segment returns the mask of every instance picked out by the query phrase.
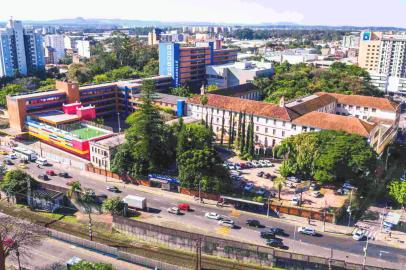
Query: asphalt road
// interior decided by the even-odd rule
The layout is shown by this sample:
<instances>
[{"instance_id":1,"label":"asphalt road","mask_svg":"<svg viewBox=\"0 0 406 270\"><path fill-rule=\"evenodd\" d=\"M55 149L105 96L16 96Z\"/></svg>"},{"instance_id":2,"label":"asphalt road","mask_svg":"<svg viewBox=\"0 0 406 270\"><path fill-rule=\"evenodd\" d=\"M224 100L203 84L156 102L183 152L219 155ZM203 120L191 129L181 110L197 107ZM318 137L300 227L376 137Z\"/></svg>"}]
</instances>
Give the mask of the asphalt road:
<instances>
[{"instance_id":1,"label":"asphalt road","mask_svg":"<svg viewBox=\"0 0 406 270\"><path fill-rule=\"evenodd\" d=\"M214 233L228 237L260 244L265 244L264 240L260 238L259 231L264 230L250 227L245 224L246 220L254 218L260 220L261 223L267 227L279 227L284 229L289 236L285 237L281 237L284 243L291 251L311 255L316 255L329 257L332 253L333 258L354 262L362 263L364 253L365 241L355 241L351 237L342 235L338 236L326 233L313 237L296 233L297 228L290 223L286 223L275 218L268 218L257 215L253 218L253 214L242 211L236 211L230 208L222 208L196 203L189 203L194 211L178 216L169 213L165 210L171 206L175 206L185 201L173 199L173 196L165 197L138 190L133 190L137 187L120 184L119 187L123 192L117 193L108 192L106 188L115 184L95 179L91 177L83 175L83 173L72 168L66 170L73 178L67 179L56 176L51 177L50 183L66 187L66 183L73 180L79 180L84 188L90 188L95 190L96 194L105 194L109 196L117 196L124 197L130 194L142 196L147 198L147 203L150 210L148 214L153 219L174 224L178 224L179 228L186 227L190 229L200 229L207 233ZM368 247L368 257L367 262L389 266L389 264L400 269L406 269L406 255L403 249L395 248L377 244L370 240ZM240 228L236 229L230 229L219 226L216 221L207 219L204 215L207 212L215 212L221 215L231 217ZM29 163L29 168L25 170L34 176L45 173L46 169L54 169L57 173L61 171L57 166L49 167L37 168L36 164ZM18 164L17 160L14 164Z\"/></svg>"}]
</instances>

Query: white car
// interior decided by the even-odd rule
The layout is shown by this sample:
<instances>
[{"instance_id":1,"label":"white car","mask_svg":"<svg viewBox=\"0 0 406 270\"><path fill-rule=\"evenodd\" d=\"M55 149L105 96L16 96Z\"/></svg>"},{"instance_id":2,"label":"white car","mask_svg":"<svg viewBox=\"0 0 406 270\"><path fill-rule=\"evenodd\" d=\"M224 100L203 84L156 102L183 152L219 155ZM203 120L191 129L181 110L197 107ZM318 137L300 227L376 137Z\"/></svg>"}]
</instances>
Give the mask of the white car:
<instances>
[{"instance_id":1,"label":"white car","mask_svg":"<svg viewBox=\"0 0 406 270\"><path fill-rule=\"evenodd\" d=\"M16 154L13 153L9 155L9 158L15 160L13 159L17 159L17 158Z\"/></svg>"},{"instance_id":2,"label":"white car","mask_svg":"<svg viewBox=\"0 0 406 270\"><path fill-rule=\"evenodd\" d=\"M260 160L258 161L261 166L264 167L268 167L268 163L264 160Z\"/></svg>"},{"instance_id":3,"label":"white car","mask_svg":"<svg viewBox=\"0 0 406 270\"><path fill-rule=\"evenodd\" d=\"M314 236L316 235L316 231L312 228L304 227L299 227L298 230L299 233L309 235Z\"/></svg>"},{"instance_id":4,"label":"white car","mask_svg":"<svg viewBox=\"0 0 406 270\"><path fill-rule=\"evenodd\" d=\"M169 208L167 209L168 213L175 214L177 215L181 213L179 209L180 208L174 207Z\"/></svg>"},{"instance_id":5,"label":"white car","mask_svg":"<svg viewBox=\"0 0 406 270\"><path fill-rule=\"evenodd\" d=\"M261 166L261 165L258 161L254 160L250 163L256 168L262 167Z\"/></svg>"},{"instance_id":6,"label":"white car","mask_svg":"<svg viewBox=\"0 0 406 270\"><path fill-rule=\"evenodd\" d=\"M354 233L353 234L352 238L357 241L361 241L365 236L364 232L361 230L359 230Z\"/></svg>"},{"instance_id":7,"label":"white car","mask_svg":"<svg viewBox=\"0 0 406 270\"><path fill-rule=\"evenodd\" d=\"M295 196L292 200L292 205L297 206L300 204L300 198L296 197Z\"/></svg>"},{"instance_id":8,"label":"white car","mask_svg":"<svg viewBox=\"0 0 406 270\"><path fill-rule=\"evenodd\" d=\"M322 196L322 195L320 191L316 191L312 193L312 195L314 198L318 198Z\"/></svg>"},{"instance_id":9,"label":"white car","mask_svg":"<svg viewBox=\"0 0 406 270\"><path fill-rule=\"evenodd\" d=\"M266 166L272 167L273 167L273 166L272 162L268 160L264 160L264 162L268 165Z\"/></svg>"},{"instance_id":10,"label":"white car","mask_svg":"<svg viewBox=\"0 0 406 270\"><path fill-rule=\"evenodd\" d=\"M205 214L205 217L211 219L220 220L221 218L222 217L218 214L214 212L209 212Z\"/></svg>"},{"instance_id":11,"label":"white car","mask_svg":"<svg viewBox=\"0 0 406 270\"><path fill-rule=\"evenodd\" d=\"M354 186L347 182L343 184L343 188L346 189L350 190L354 188Z\"/></svg>"},{"instance_id":12,"label":"white car","mask_svg":"<svg viewBox=\"0 0 406 270\"><path fill-rule=\"evenodd\" d=\"M226 219L222 220L220 220L219 219L218 224L222 226L229 227L233 228L235 224L234 225L234 221Z\"/></svg>"}]
</instances>

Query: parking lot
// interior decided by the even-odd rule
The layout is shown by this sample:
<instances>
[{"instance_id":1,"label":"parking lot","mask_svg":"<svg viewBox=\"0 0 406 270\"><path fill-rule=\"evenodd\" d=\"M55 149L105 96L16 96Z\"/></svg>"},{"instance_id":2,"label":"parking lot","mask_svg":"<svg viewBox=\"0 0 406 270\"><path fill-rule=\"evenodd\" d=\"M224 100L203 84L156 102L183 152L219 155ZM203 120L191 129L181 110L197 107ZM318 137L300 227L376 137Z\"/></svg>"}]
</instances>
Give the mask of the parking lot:
<instances>
[{"instance_id":1,"label":"parking lot","mask_svg":"<svg viewBox=\"0 0 406 270\"><path fill-rule=\"evenodd\" d=\"M316 190L310 190L311 181L301 181L301 183L294 183L287 180L281 191L281 199L280 203L283 205L293 205L292 201L295 197L300 199L300 194L298 194L298 188L302 188L303 192L301 196L302 202L301 206L305 208L318 209L322 209L330 207L339 208L344 204L348 196L349 195L339 195L335 194L335 190L331 188L321 187L317 191L321 192L318 198L313 195ZM280 164L276 163L272 163L272 167L248 168L241 168L239 171L245 183L252 183L254 187L249 191L258 196L267 196L271 195L272 200L277 200L278 196L278 189L274 184L273 179L280 176L278 171ZM227 158L227 162L230 162L234 164L243 164L248 163L235 156ZM263 187L267 192L264 194L258 190ZM240 184L241 187L244 193L248 192L244 188L244 184ZM268 173L272 176L269 179L265 177ZM263 171L263 175L261 178L258 174ZM288 183L290 183L291 187L287 187ZM231 170L232 175L235 170Z\"/></svg>"}]
</instances>

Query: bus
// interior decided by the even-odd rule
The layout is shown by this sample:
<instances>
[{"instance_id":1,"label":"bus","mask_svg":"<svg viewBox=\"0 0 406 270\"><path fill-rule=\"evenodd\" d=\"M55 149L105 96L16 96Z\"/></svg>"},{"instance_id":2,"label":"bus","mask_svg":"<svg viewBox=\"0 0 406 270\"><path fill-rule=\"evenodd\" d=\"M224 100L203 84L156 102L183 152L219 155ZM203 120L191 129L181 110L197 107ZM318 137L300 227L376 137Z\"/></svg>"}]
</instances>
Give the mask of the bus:
<instances>
[{"instance_id":1,"label":"bus","mask_svg":"<svg viewBox=\"0 0 406 270\"><path fill-rule=\"evenodd\" d=\"M20 147L16 147L14 148L13 149L13 153L18 157L21 159L25 159L29 161L34 161L37 159L37 155L34 151L30 150Z\"/></svg>"}]
</instances>

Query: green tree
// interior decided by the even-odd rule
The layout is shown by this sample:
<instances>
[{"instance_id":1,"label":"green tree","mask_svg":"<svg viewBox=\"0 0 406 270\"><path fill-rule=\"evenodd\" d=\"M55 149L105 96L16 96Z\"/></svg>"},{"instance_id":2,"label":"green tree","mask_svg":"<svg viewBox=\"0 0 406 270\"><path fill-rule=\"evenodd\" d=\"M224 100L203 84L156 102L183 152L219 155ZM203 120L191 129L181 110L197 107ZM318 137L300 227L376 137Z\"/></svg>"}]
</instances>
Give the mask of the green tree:
<instances>
[{"instance_id":1,"label":"green tree","mask_svg":"<svg viewBox=\"0 0 406 270\"><path fill-rule=\"evenodd\" d=\"M212 91L218 90L218 86L214 84L210 84L212 85L208 85L206 90L209 92L213 92Z\"/></svg>"},{"instance_id":2,"label":"green tree","mask_svg":"<svg viewBox=\"0 0 406 270\"><path fill-rule=\"evenodd\" d=\"M110 198L105 200L102 205L102 209L107 212L108 212L113 215L125 215L125 211L126 205L122 200L120 197L113 197L115 198Z\"/></svg>"},{"instance_id":3,"label":"green tree","mask_svg":"<svg viewBox=\"0 0 406 270\"><path fill-rule=\"evenodd\" d=\"M5 192L9 196L17 194L24 194L27 192L28 186L34 187L37 183L30 175L23 171L19 170L11 170L7 172L6 172L3 178L3 181L0 182L0 189Z\"/></svg>"},{"instance_id":4,"label":"green tree","mask_svg":"<svg viewBox=\"0 0 406 270\"><path fill-rule=\"evenodd\" d=\"M131 170L132 170L132 166L131 162L132 162L131 148L128 142L125 142L125 143L117 147L112 156L112 161L111 168L112 172L116 173L123 176L132 175Z\"/></svg>"},{"instance_id":5,"label":"green tree","mask_svg":"<svg viewBox=\"0 0 406 270\"><path fill-rule=\"evenodd\" d=\"M223 110L222 120L221 131L220 141L220 145L223 146L224 139L225 123L225 111Z\"/></svg>"},{"instance_id":6,"label":"green tree","mask_svg":"<svg viewBox=\"0 0 406 270\"><path fill-rule=\"evenodd\" d=\"M110 264L103 263L99 262L95 263L82 260L78 263L77 263L70 267L70 270L114 270L115 268Z\"/></svg>"},{"instance_id":7,"label":"green tree","mask_svg":"<svg viewBox=\"0 0 406 270\"><path fill-rule=\"evenodd\" d=\"M91 71L85 64L79 63L81 64L74 64L70 65L67 76L70 81L75 81L81 84L83 84L91 81L92 75Z\"/></svg>"},{"instance_id":8,"label":"green tree","mask_svg":"<svg viewBox=\"0 0 406 270\"><path fill-rule=\"evenodd\" d=\"M145 75L146 76L157 76L159 73L159 60L157 59L150 59L145 65L143 68L143 72Z\"/></svg>"},{"instance_id":9,"label":"green tree","mask_svg":"<svg viewBox=\"0 0 406 270\"><path fill-rule=\"evenodd\" d=\"M69 186L71 187L69 189L67 195L69 198L74 198L77 193L82 191L81 183L78 181L73 181L75 182L71 182Z\"/></svg>"},{"instance_id":10,"label":"green tree","mask_svg":"<svg viewBox=\"0 0 406 270\"><path fill-rule=\"evenodd\" d=\"M5 86L0 90L0 106L5 107L6 107L6 96L8 95L17 94L24 91L23 87L21 85L17 84L9 84Z\"/></svg>"},{"instance_id":11,"label":"green tree","mask_svg":"<svg viewBox=\"0 0 406 270\"><path fill-rule=\"evenodd\" d=\"M178 162L179 178L183 187L185 187L197 190L199 187L199 181L200 183L201 191L213 193L227 193L231 187L231 180L227 170L222 165L222 160L214 149L205 147L203 150L199 149L192 149L178 154Z\"/></svg>"},{"instance_id":12,"label":"green tree","mask_svg":"<svg viewBox=\"0 0 406 270\"><path fill-rule=\"evenodd\" d=\"M406 201L406 181L404 181L394 180L389 183L388 188L389 194L397 203L401 205L405 205Z\"/></svg>"},{"instance_id":13,"label":"green tree","mask_svg":"<svg viewBox=\"0 0 406 270\"><path fill-rule=\"evenodd\" d=\"M173 95L183 97L189 97L191 93L190 94L190 89L186 86L178 86L180 87L172 88L170 89L170 93Z\"/></svg>"},{"instance_id":14,"label":"green tree","mask_svg":"<svg viewBox=\"0 0 406 270\"><path fill-rule=\"evenodd\" d=\"M108 74L104 73L103 74L99 74L94 76L93 79L93 80L96 84L100 84L106 82L111 81L111 79Z\"/></svg>"},{"instance_id":15,"label":"green tree","mask_svg":"<svg viewBox=\"0 0 406 270\"><path fill-rule=\"evenodd\" d=\"M161 117L158 109L154 106L152 102L154 91L154 83L148 80L143 83L142 88L142 94L140 108L134 113L128 117L126 121L130 127L126 131L126 139L131 152L131 158L130 163L132 167L130 171L133 177L145 176L149 173L154 173L163 171L171 164L174 159L175 153L175 145L173 136L169 127L165 125Z\"/></svg>"},{"instance_id":16,"label":"green tree","mask_svg":"<svg viewBox=\"0 0 406 270\"><path fill-rule=\"evenodd\" d=\"M189 150L195 149L199 149L201 150L205 148L211 148L213 145L212 140L213 142L213 135L210 129L201 124L189 124L187 125L182 125L182 126L177 136L177 146L176 153L180 154Z\"/></svg>"},{"instance_id":17,"label":"green tree","mask_svg":"<svg viewBox=\"0 0 406 270\"><path fill-rule=\"evenodd\" d=\"M273 184L278 190L278 199L281 200L281 196L280 198L282 188L284 183L286 182L286 178L284 177L278 177L274 179Z\"/></svg>"}]
</instances>

